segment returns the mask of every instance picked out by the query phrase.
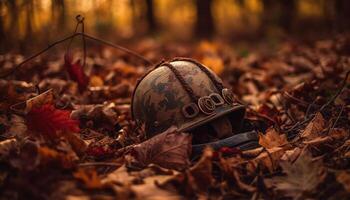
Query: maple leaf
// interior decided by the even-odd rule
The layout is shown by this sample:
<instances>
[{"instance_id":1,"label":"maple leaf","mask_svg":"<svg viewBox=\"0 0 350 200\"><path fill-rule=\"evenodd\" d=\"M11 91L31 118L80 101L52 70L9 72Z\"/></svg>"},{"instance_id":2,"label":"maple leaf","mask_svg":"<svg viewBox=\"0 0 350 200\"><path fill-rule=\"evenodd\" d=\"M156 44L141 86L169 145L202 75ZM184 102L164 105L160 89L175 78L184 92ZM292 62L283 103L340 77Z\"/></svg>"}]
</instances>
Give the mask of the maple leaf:
<instances>
[{"instance_id":1,"label":"maple leaf","mask_svg":"<svg viewBox=\"0 0 350 200\"><path fill-rule=\"evenodd\" d=\"M267 130L265 135L261 134L259 134L259 144L264 147L268 149L275 148L273 147L278 147L288 143L286 136L287 135L282 134L278 134L278 133L275 129L271 128Z\"/></svg>"},{"instance_id":2,"label":"maple leaf","mask_svg":"<svg viewBox=\"0 0 350 200\"><path fill-rule=\"evenodd\" d=\"M82 92L86 89L89 82L89 79L85 73L82 66L81 65L80 60L79 60L74 63L73 64L73 59L71 55L67 53L66 53L64 57L64 66L69 74L70 78L74 81L78 83L79 91Z\"/></svg>"},{"instance_id":3,"label":"maple leaf","mask_svg":"<svg viewBox=\"0 0 350 200\"><path fill-rule=\"evenodd\" d=\"M186 167L190 164L189 160L189 156L191 152L191 137L189 134L177 132L174 126L169 128L169 129L162 133L144 142L137 145L133 146L131 151L132 155L135 159L135 161L133 164L143 167L151 163L154 163L166 168L175 169L182 169Z\"/></svg>"},{"instance_id":4,"label":"maple leaf","mask_svg":"<svg viewBox=\"0 0 350 200\"><path fill-rule=\"evenodd\" d=\"M84 184L86 188L91 189L95 189L100 188L103 186L99 177L96 171L91 169L87 169L79 168L73 175L76 179L81 180Z\"/></svg>"},{"instance_id":5,"label":"maple leaf","mask_svg":"<svg viewBox=\"0 0 350 200\"><path fill-rule=\"evenodd\" d=\"M286 162L281 162L281 166L286 176L282 177L276 177L272 179L273 184L277 191L283 192L283 196L292 197L295 199L302 199L307 196L311 194L324 179L326 176L325 170L322 165L321 161L313 161L311 155L306 151L300 155L298 159L294 163Z\"/></svg>"},{"instance_id":6,"label":"maple leaf","mask_svg":"<svg viewBox=\"0 0 350 200\"><path fill-rule=\"evenodd\" d=\"M46 104L39 107L35 107L30 110L27 115L26 118L28 129L37 132L44 134L50 137L57 137L57 131L72 132L79 132L80 130L78 121L74 120L70 118L70 112L68 111L56 109L52 104Z\"/></svg>"}]
</instances>

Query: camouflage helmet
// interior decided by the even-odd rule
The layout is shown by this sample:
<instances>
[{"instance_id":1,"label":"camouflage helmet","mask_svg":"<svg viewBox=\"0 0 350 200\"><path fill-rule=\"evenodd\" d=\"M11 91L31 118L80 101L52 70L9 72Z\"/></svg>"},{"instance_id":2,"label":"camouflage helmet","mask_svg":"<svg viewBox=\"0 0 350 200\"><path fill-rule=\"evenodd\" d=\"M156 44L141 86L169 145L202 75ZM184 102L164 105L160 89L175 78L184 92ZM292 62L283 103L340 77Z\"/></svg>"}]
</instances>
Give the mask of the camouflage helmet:
<instances>
[{"instance_id":1,"label":"camouflage helmet","mask_svg":"<svg viewBox=\"0 0 350 200\"><path fill-rule=\"evenodd\" d=\"M132 115L137 124L145 124L146 136L149 138L164 131L173 125L177 126L179 131L188 131L208 123L213 123L226 126L217 119L229 116L231 121L233 121L236 129L240 127L246 108L235 101L231 90L224 87L220 78L208 68L192 59L186 58L177 58L167 62L162 62L153 69L143 76L136 86L133 93L131 107Z\"/></svg>"}]
</instances>

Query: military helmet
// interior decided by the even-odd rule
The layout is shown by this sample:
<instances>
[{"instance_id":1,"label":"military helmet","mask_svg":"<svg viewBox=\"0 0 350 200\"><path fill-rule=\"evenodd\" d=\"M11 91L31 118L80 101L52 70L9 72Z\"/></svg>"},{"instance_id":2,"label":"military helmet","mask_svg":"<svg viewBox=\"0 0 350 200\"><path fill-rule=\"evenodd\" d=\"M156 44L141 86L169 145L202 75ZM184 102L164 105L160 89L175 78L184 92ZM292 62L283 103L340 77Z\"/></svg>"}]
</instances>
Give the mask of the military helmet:
<instances>
[{"instance_id":1,"label":"military helmet","mask_svg":"<svg viewBox=\"0 0 350 200\"><path fill-rule=\"evenodd\" d=\"M131 108L132 115L137 124L144 124L147 138L149 138L164 131L173 125L177 126L178 130L188 132L196 128L209 123L219 132L226 127L230 127L230 129L239 129L245 112L245 107L235 101L231 90L225 87L219 77L208 68L193 59L185 58L176 58L166 62L162 62L156 66L142 77L137 84L133 92ZM228 125L228 121L234 123ZM219 120L224 118L226 120Z\"/></svg>"}]
</instances>

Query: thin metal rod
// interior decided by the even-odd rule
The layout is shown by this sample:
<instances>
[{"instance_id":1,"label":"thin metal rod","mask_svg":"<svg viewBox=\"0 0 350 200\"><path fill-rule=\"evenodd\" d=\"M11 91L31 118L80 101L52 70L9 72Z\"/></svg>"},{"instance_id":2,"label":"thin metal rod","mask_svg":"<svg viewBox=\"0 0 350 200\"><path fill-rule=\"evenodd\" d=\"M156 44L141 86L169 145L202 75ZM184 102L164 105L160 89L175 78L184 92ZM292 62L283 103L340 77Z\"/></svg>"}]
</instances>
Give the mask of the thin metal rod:
<instances>
[{"instance_id":1,"label":"thin metal rod","mask_svg":"<svg viewBox=\"0 0 350 200\"><path fill-rule=\"evenodd\" d=\"M94 41L114 48L125 52L134 56L141 60L146 64L148 65L152 65L152 62L151 62L147 59L139 54L133 51L126 48L112 43L95 37L84 33L78 32L66 37L51 44L50 44L44 49L30 56L24 60L16 66L10 70L1 74L0 73L0 78L4 78L12 74L19 68L26 63L33 59L42 54L53 47L68 40L77 36L84 36L84 37Z\"/></svg>"}]
</instances>

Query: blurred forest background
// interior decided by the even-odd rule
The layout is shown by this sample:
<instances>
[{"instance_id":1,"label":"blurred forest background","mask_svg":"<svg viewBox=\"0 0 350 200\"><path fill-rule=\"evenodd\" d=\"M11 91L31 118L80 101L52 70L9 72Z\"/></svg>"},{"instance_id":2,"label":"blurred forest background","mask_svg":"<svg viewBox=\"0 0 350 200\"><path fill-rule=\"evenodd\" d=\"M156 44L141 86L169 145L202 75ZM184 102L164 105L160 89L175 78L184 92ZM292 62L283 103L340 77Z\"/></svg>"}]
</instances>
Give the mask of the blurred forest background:
<instances>
[{"instance_id":1,"label":"blurred forest background","mask_svg":"<svg viewBox=\"0 0 350 200\"><path fill-rule=\"evenodd\" d=\"M344 0L83 0L0 0L0 53L16 52L27 53L41 48L58 39L71 33L74 29L76 15L81 14L85 16L86 32L111 41L123 43L151 37L156 40L186 42L202 39L217 39L231 41L259 41L264 40L272 42L279 38L294 37L305 39L315 39L347 31L350 27L350 0Z\"/></svg>"}]
</instances>

